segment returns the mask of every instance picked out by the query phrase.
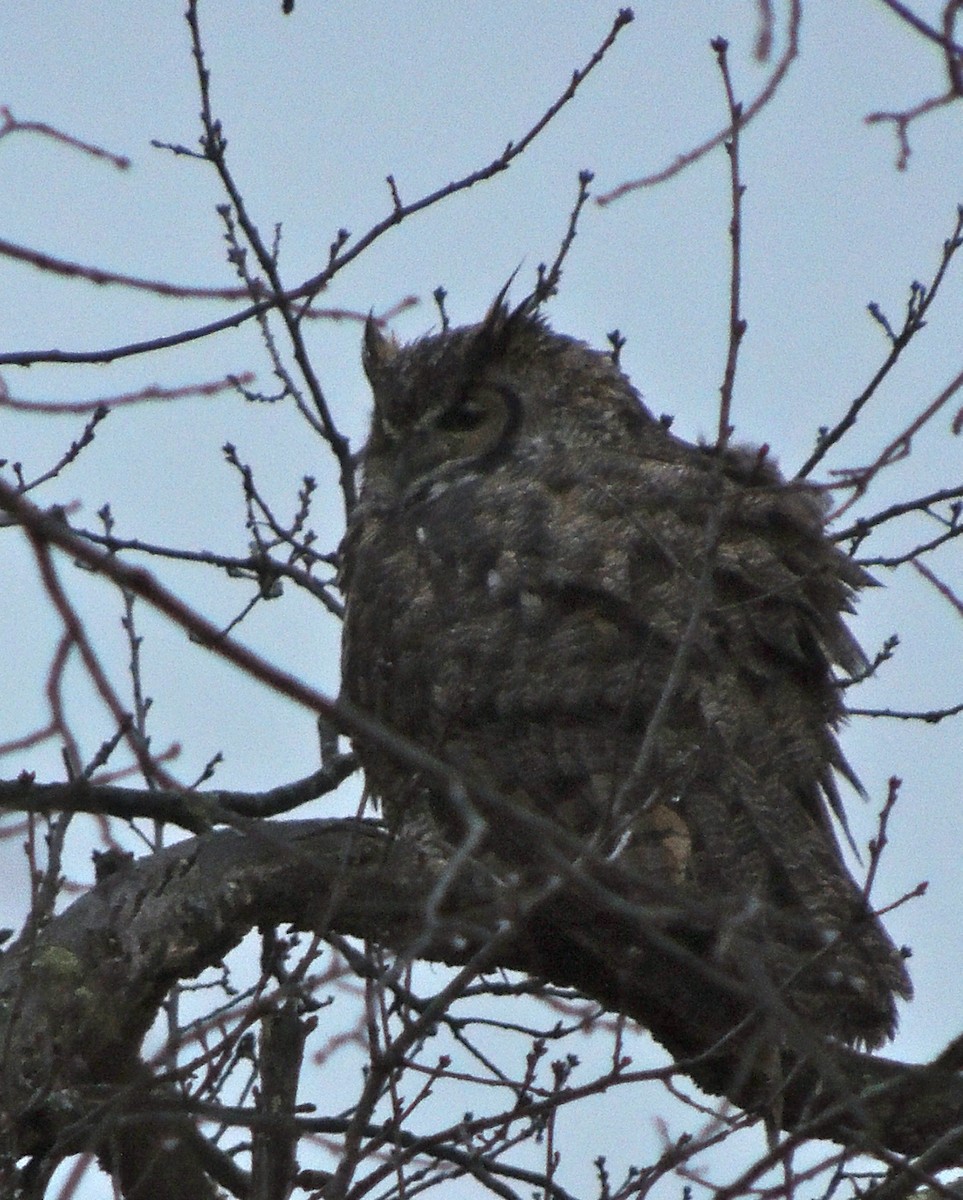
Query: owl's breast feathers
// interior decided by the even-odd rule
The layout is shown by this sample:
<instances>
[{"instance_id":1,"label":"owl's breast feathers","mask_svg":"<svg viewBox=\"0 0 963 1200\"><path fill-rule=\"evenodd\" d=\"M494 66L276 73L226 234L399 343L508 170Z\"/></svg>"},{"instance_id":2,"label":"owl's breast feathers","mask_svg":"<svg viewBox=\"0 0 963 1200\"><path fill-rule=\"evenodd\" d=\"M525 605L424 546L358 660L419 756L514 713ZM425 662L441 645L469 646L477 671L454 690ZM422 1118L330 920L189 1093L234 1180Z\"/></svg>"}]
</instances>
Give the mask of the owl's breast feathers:
<instances>
[{"instance_id":1,"label":"owl's breast feathers","mask_svg":"<svg viewBox=\"0 0 963 1200\"><path fill-rule=\"evenodd\" d=\"M795 1006L846 1039L878 1043L894 1026L893 993L910 994L902 959L869 911L840 858L826 804L842 816L834 773L851 777L833 733L843 714L832 664L855 674L866 661L840 616L869 579L824 536L824 499L812 486L786 483L759 453L740 450L716 454L677 440L650 416L607 359L538 326L536 341L552 338L547 401L526 406L525 388L542 380L527 346L513 377L511 353L503 353L493 379L517 396L521 414L510 434L499 414L485 452L434 462L425 479L399 479L387 444L368 459L362 501L344 547L347 600L343 687L351 699L421 746L478 772L504 795L539 808L607 852L635 838L644 867L719 903L732 920L726 954L749 961L764 943L771 977L794 980ZM358 746L371 787L396 825L423 792L403 765L371 745ZM583 378L596 365L602 413L593 415Z\"/></svg>"}]
</instances>

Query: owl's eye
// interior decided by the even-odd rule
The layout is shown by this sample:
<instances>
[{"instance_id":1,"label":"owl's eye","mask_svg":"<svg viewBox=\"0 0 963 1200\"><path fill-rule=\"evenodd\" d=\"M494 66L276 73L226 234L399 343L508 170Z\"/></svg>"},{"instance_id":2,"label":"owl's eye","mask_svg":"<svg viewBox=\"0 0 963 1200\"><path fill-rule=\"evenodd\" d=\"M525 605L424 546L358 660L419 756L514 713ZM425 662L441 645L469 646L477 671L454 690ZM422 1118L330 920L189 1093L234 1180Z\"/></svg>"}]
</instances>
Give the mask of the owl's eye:
<instances>
[{"instance_id":1,"label":"owl's eye","mask_svg":"<svg viewBox=\"0 0 963 1200\"><path fill-rule=\"evenodd\" d=\"M517 405L513 393L505 386L481 385L464 389L451 400L426 413L416 421L398 447L397 479L407 483L440 470L462 469L469 466L478 471L484 470L507 446L518 426Z\"/></svg>"},{"instance_id":2,"label":"owl's eye","mask_svg":"<svg viewBox=\"0 0 963 1200\"><path fill-rule=\"evenodd\" d=\"M477 401L468 401L453 406L445 410L436 421L436 428L441 431L456 433L467 433L479 428L489 418L490 410L486 405Z\"/></svg>"}]
</instances>

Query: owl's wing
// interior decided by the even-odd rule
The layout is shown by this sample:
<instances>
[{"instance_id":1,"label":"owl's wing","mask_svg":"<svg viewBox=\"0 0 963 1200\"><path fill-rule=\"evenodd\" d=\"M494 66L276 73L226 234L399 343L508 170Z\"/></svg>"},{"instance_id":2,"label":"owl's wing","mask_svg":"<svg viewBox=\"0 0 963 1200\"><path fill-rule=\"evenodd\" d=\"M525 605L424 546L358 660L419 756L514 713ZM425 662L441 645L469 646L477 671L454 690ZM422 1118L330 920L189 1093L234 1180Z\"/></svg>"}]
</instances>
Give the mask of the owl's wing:
<instances>
[{"instance_id":1,"label":"owl's wing","mask_svg":"<svg viewBox=\"0 0 963 1200\"><path fill-rule=\"evenodd\" d=\"M581 648L584 677L591 680L593 658L612 640L618 647L604 672L605 693L589 684L582 704L593 725L624 729L614 773L622 780L635 776L628 804L670 803L682 816L692 843L692 874L696 887L730 900L734 922L756 908L786 960L775 973L799 968L801 950L824 958L821 998L813 1002L836 1007L835 1026L846 1036L878 1042L893 1026L892 990L907 995L910 987L901 958L872 917L842 860L826 805L843 817L835 773L854 781L834 735L843 710L832 666L856 673L866 661L843 621L855 589L871 581L824 536L822 497L810 487L786 484L759 457L743 452L718 463L689 446L684 451L604 469L584 472L580 484L553 504L540 595L555 596L556 652L563 663L566 642ZM610 754L610 739L600 735L595 744Z\"/></svg>"},{"instance_id":2,"label":"owl's wing","mask_svg":"<svg viewBox=\"0 0 963 1200\"><path fill-rule=\"evenodd\" d=\"M588 440L572 455L535 442L529 457L507 456L492 469L460 472L395 502L391 510L362 513L347 542L351 585L345 634L346 694L393 729L482 778L510 802L531 805L609 853L622 843L626 829L647 846L662 822L665 854L641 855L642 870L659 870L713 904L730 928L726 954L768 964L772 979L786 981L815 956L822 964L811 990L794 981L797 1004L843 1037L878 1042L893 1024L892 992L909 990L901 959L874 920L843 864L826 808L839 805L833 774L846 769L834 735L842 708L831 668L858 669L863 659L841 618L863 577L825 538L818 492L786 484L757 456L713 457L669 439L645 455ZM426 789L404 767L373 746L362 749L369 780L392 824L401 824L426 798ZM443 827L457 840L448 797L428 795Z\"/></svg>"}]
</instances>

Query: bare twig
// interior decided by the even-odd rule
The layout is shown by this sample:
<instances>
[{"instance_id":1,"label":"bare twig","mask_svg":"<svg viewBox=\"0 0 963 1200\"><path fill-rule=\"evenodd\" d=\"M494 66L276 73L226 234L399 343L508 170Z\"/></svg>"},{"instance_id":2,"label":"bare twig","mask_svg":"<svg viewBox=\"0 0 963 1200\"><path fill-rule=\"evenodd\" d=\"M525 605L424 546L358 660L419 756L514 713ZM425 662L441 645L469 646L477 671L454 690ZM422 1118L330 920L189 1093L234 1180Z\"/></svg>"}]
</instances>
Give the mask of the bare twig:
<instances>
[{"instance_id":1,"label":"bare twig","mask_svg":"<svg viewBox=\"0 0 963 1200\"><path fill-rule=\"evenodd\" d=\"M959 99L959 95L952 90L938 96L929 98L906 110L894 111L875 111L866 115L864 120L867 125L886 123L893 123L897 137L898 151L895 165L897 170L903 171L907 169L912 152L908 134L909 126L919 118Z\"/></svg>"},{"instance_id":2,"label":"bare twig","mask_svg":"<svg viewBox=\"0 0 963 1200\"><path fill-rule=\"evenodd\" d=\"M623 814L627 803L648 771L672 703L682 682L711 596L723 518L721 487L721 457L716 463L719 494L717 502L712 507L703 533L704 553L701 572L693 590L691 611L657 703L649 719L635 760L618 787L614 802L615 813ZM720 390L721 395L717 447L721 455L730 434L731 401L740 342L746 327L740 313L741 249L741 200L743 189L739 175L738 150L738 133L741 111L733 92L726 58L727 44L724 39L715 39L712 44L723 77L733 130L733 141L727 144L730 162L732 213L730 224L731 250L730 297L730 334L725 374Z\"/></svg>"},{"instance_id":3,"label":"bare twig","mask_svg":"<svg viewBox=\"0 0 963 1200\"><path fill-rule=\"evenodd\" d=\"M220 121L214 117L210 99L210 72L205 62L197 10L197 0L189 0L186 13L201 100L202 146L205 158L211 163L230 202L233 213L269 284L272 297L283 297L285 293L275 255L263 242L257 226L249 214L245 201L227 163L226 144ZM350 512L356 498L354 463L348 440L337 427L310 359L302 334L301 322L289 303L281 301L276 306L289 336L294 357L309 392L320 423L320 429L339 465L341 489L346 511Z\"/></svg>"},{"instance_id":4,"label":"bare twig","mask_svg":"<svg viewBox=\"0 0 963 1200\"><path fill-rule=\"evenodd\" d=\"M703 157L732 137L733 129L731 124L708 139L675 159L670 165L652 174L622 184L596 199L596 203L603 206L621 198L632 191L657 185L671 178ZM743 111L741 121L743 128L752 121L774 96L799 50L799 32L802 8L801 0L791 0L787 28L787 44L784 52L766 83L758 95Z\"/></svg>"},{"instance_id":5,"label":"bare twig","mask_svg":"<svg viewBox=\"0 0 963 1200\"><path fill-rule=\"evenodd\" d=\"M17 132L38 134L95 158L103 159L122 171L130 167L130 159L125 156L115 154L98 145L81 140L46 123L34 121L22 121L15 118L8 106L0 106L0 139Z\"/></svg>"},{"instance_id":6,"label":"bare twig","mask_svg":"<svg viewBox=\"0 0 963 1200\"><path fill-rule=\"evenodd\" d=\"M533 304L539 304L556 293L561 276L563 264L575 239L579 217L590 194L589 186L594 177L590 170L582 170L578 177L579 188L576 200L569 217L568 225L555 258L548 269L541 263L538 270L538 280L531 299Z\"/></svg>"},{"instance_id":7,"label":"bare twig","mask_svg":"<svg viewBox=\"0 0 963 1200\"><path fill-rule=\"evenodd\" d=\"M954 607L959 615L963 616L963 601L950 586L938 577L935 573L922 563L915 560L912 564L919 574L923 576Z\"/></svg>"},{"instance_id":8,"label":"bare twig","mask_svg":"<svg viewBox=\"0 0 963 1200\"><path fill-rule=\"evenodd\" d=\"M948 542L955 540L963 535L963 522L954 525L938 536L915 546L910 550L902 554L892 556L858 557L854 560L860 565L866 568L881 567L893 569L906 563L919 559L922 555L930 553Z\"/></svg>"},{"instance_id":9,"label":"bare twig","mask_svg":"<svg viewBox=\"0 0 963 1200\"><path fill-rule=\"evenodd\" d=\"M899 171L906 171L912 151L908 133L910 125L921 116L952 103L963 96L963 48L955 40L956 20L963 6L960 0L945 0L942 16L942 32L933 28L899 0L883 0L887 7L925 37L942 47L950 89L941 95L929 98L907 109L899 111L879 111L868 114L864 119L867 124L892 123L895 128L899 147L896 166Z\"/></svg>"},{"instance_id":10,"label":"bare twig","mask_svg":"<svg viewBox=\"0 0 963 1200\"><path fill-rule=\"evenodd\" d=\"M898 332L893 332L875 304L868 306L870 312L886 331L890 344L889 353L864 390L853 400L844 416L831 430L821 430L816 448L797 473L796 478L805 478L854 424L863 408L895 365L908 344L924 326L926 315L938 292L951 262L963 243L963 205L957 207L956 220L952 234L944 241L940 261L928 287L914 282L911 286L909 299L903 324ZM899 445L908 434L904 434L893 445Z\"/></svg>"},{"instance_id":11,"label":"bare twig","mask_svg":"<svg viewBox=\"0 0 963 1200\"><path fill-rule=\"evenodd\" d=\"M739 349L746 330L747 324L741 313L742 198L746 189L740 178L739 147L739 132L743 123L742 106L735 98L728 62L728 43L722 38L715 38L712 43L724 84L729 112L731 137L724 143L730 164L731 198L730 241L729 332L726 363L723 381L720 390L720 402L717 441L717 448L721 451L726 445L733 430L731 423L731 409Z\"/></svg>"},{"instance_id":12,"label":"bare twig","mask_svg":"<svg viewBox=\"0 0 963 1200\"><path fill-rule=\"evenodd\" d=\"M218 299L228 301L248 300L249 294L245 288L219 288L182 285L109 271L99 267L57 258L44 252L21 246L0 238L0 256L23 262L46 272L69 278L78 278L97 285L119 285L134 290L146 291L156 295L181 299Z\"/></svg>"},{"instance_id":13,"label":"bare twig","mask_svg":"<svg viewBox=\"0 0 963 1200\"><path fill-rule=\"evenodd\" d=\"M951 54L958 57L963 57L963 47L947 37L945 31L943 33L926 23L920 16L899 0L881 0L891 11L928 39L941 46L947 54ZM946 10L954 9L954 4L946 4Z\"/></svg>"},{"instance_id":14,"label":"bare twig","mask_svg":"<svg viewBox=\"0 0 963 1200\"><path fill-rule=\"evenodd\" d=\"M0 365L31 365L37 363L103 363L154 352L206 338L228 329L237 327L272 309L314 296L326 286L336 274L402 221L504 171L523 153L574 96L586 78L601 62L623 28L635 18L630 7L619 10L608 33L583 68L575 70L568 85L560 95L520 138L507 144L502 152L486 165L399 208L393 205L390 213L349 246L347 230L337 239L327 265L321 272L289 291L279 290L269 297L223 318L180 332L94 351L31 350L0 353ZM220 138L220 128L212 119L212 130ZM409 296L402 306L412 302ZM210 145L216 151L217 141Z\"/></svg>"},{"instance_id":15,"label":"bare twig","mask_svg":"<svg viewBox=\"0 0 963 1200\"><path fill-rule=\"evenodd\" d=\"M59 476L66 467L75 461L82 451L93 442L97 427L108 416L108 409L100 404L95 410L80 435L74 440L56 463L46 471L30 481L21 480L21 491L27 492ZM4 407L3 387L0 381L0 407Z\"/></svg>"},{"instance_id":16,"label":"bare twig","mask_svg":"<svg viewBox=\"0 0 963 1200\"><path fill-rule=\"evenodd\" d=\"M876 835L869 842L869 861L863 888L864 898L869 901L883 852L888 842L888 822L899 796L899 790L903 781L893 775L889 780L886 799L879 815Z\"/></svg>"},{"instance_id":17,"label":"bare twig","mask_svg":"<svg viewBox=\"0 0 963 1200\"><path fill-rule=\"evenodd\" d=\"M879 709L847 707L847 714L853 716L862 716L874 718L887 718L910 721L918 721L929 724L936 724L947 718L963 713L963 703L944 708L931 710L913 710Z\"/></svg>"},{"instance_id":18,"label":"bare twig","mask_svg":"<svg viewBox=\"0 0 963 1200\"><path fill-rule=\"evenodd\" d=\"M358 766L352 754L337 754L309 777L261 792L252 793L213 789L202 792L156 787L151 790L126 788L81 778L63 783L37 783L31 775L21 775L17 780L0 780L0 809L48 815L58 812L83 813L112 816L123 820L146 819L173 824L195 833L202 832L222 820L225 814L262 819L285 813L335 790Z\"/></svg>"},{"instance_id":19,"label":"bare twig","mask_svg":"<svg viewBox=\"0 0 963 1200\"><path fill-rule=\"evenodd\" d=\"M840 484L853 490L850 498L838 507L832 515L833 520L850 508L865 492L873 478L883 469L908 456L914 435L936 415L963 386L963 370L961 370L932 402L906 426L904 430L885 447L873 462L864 467L839 470L831 473L839 479Z\"/></svg>"},{"instance_id":20,"label":"bare twig","mask_svg":"<svg viewBox=\"0 0 963 1200\"><path fill-rule=\"evenodd\" d=\"M14 399L0 384L0 408L30 413L42 414L93 413L98 421L111 409L152 401L168 401L186 398L210 397L252 383L255 377L252 373L242 373L213 381L168 388L152 384L136 392L124 393L105 398L73 402L24 400Z\"/></svg>"},{"instance_id":21,"label":"bare twig","mask_svg":"<svg viewBox=\"0 0 963 1200\"><path fill-rule=\"evenodd\" d=\"M963 483L947 488L938 490L917 498L892 505L868 517L858 518L852 525L832 533L832 540L840 542L852 539L858 545L868 535L869 531L889 521L912 512L925 512L934 504L945 501L953 501L963 498Z\"/></svg>"}]
</instances>

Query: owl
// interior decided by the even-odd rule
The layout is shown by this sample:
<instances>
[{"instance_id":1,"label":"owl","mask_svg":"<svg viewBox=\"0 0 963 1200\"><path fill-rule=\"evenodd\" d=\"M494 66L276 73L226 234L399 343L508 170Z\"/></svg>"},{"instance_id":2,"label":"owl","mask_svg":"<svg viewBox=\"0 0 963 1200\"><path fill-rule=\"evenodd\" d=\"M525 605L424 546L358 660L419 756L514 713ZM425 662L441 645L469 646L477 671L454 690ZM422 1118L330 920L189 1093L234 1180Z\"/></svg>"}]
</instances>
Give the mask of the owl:
<instances>
[{"instance_id":1,"label":"owl","mask_svg":"<svg viewBox=\"0 0 963 1200\"><path fill-rule=\"evenodd\" d=\"M344 592L343 694L389 729L566 833L562 843L624 864L626 871L718 913L716 959L831 1036L874 1047L893 1034L896 996L911 995L904 962L846 869L836 834L845 827L837 778L857 785L835 738L844 711L834 668L851 675L866 669L865 657L842 619L869 577L826 538L824 494L809 484L784 480L764 450L690 445L652 415L610 355L553 331L529 302L510 310L500 299L481 323L399 345L368 322L362 358L375 400L360 497L341 550ZM355 741L369 789L398 835L428 820L451 848L465 836L464 808L371 737ZM500 839L491 827L486 843L511 871L548 870L529 846Z\"/></svg>"}]
</instances>

